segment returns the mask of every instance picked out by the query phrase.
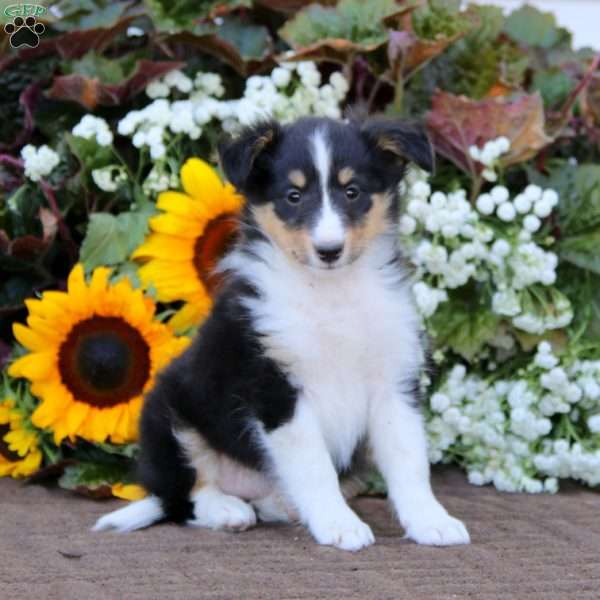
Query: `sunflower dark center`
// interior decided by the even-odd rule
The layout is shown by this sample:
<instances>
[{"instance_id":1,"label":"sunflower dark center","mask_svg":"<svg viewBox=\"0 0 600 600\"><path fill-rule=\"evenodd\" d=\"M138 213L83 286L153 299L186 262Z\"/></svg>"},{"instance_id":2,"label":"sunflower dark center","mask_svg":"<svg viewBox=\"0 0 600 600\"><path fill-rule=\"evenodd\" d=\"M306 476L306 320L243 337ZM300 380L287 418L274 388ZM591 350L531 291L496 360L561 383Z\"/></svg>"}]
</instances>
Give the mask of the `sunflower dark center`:
<instances>
[{"instance_id":1,"label":"sunflower dark center","mask_svg":"<svg viewBox=\"0 0 600 600\"><path fill-rule=\"evenodd\" d=\"M238 229L236 217L232 214L225 213L208 223L202 235L197 238L194 247L194 266L201 281L211 296L215 293L222 281L222 276L214 271L218 261L224 256L236 240Z\"/></svg>"},{"instance_id":2,"label":"sunflower dark center","mask_svg":"<svg viewBox=\"0 0 600 600\"><path fill-rule=\"evenodd\" d=\"M10 449L7 442L4 440L4 436L11 430L9 424L2 424L0 427L0 456L11 462L15 462L21 460L21 457L15 452Z\"/></svg>"},{"instance_id":3,"label":"sunflower dark center","mask_svg":"<svg viewBox=\"0 0 600 600\"><path fill-rule=\"evenodd\" d=\"M76 400L90 404L100 408L107 408L125 402L142 393L144 387L150 376L150 357L148 345L140 333L121 318L95 316L75 325L61 346L59 354L59 368L63 382L71 392Z\"/></svg>"}]
</instances>

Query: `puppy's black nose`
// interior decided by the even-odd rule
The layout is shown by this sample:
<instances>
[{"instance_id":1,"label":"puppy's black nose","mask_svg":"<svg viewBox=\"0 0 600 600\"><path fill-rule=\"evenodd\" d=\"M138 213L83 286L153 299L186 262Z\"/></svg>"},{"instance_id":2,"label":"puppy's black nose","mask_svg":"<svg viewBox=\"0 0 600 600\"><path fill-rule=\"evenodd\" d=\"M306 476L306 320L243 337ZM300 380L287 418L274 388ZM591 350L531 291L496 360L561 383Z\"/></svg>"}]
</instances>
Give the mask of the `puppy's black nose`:
<instances>
[{"instance_id":1,"label":"puppy's black nose","mask_svg":"<svg viewBox=\"0 0 600 600\"><path fill-rule=\"evenodd\" d=\"M324 262L330 264L334 262L339 258L342 253L343 249L343 245L333 245L331 246L319 246L315 248L320 259Z\"/></svg>"}]
</instances>

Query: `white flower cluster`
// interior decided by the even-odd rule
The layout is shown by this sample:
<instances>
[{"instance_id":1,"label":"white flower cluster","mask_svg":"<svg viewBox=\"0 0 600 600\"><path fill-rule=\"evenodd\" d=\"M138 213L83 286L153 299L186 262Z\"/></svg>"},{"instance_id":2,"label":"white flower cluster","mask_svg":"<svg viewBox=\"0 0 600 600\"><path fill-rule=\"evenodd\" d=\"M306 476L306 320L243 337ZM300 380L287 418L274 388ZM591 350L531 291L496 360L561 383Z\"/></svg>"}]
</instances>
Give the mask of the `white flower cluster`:
<instances>
[{"instance_id":1,"label":"white flower cluster","mask_svg":"<svg viewBox=\"0 0 600 600\"><path fill-rule=\"evenodd\" d=\"M110 165L108 166L92 170L92 178L95 183L102 191L109 192L113 192L117 190L119 186L127 180L127 176L124 167L117 165Z\"/></svg>"},{"instance_id":2,"label":"white flower cluster","mask_svg":"<svg viewBox=\"0 0 600 600\"><path fill-rule=\"evenodd\" d=\"M146 92L154 101L143 109L130 112L118 124L118 134L132 137L133 144L139 148L148 147L153 160L158 160L166 155L168 143L174 135L182 135L195 140L201 136L205 127L215 120L221 128L231 132L258 119L272 116L284 122L306 115L340 116L340 105L348 90L348 83L340 73L333 73L327 84L321 86L321 75L313 62L296 63L285 63L274 69L270 76L252 76L246 82L246 87L242 98L230 100L221 99L225 92L221 77L213 73L198 73L193 80L181 71L172 71L160 79L148 85Z\"/></svg>"},{"instance_id":3,"label":"white flower cluster","mask_svg":"<svg viewBox=\"0 0 600 600\"><path fill-rule=\"evenodd\" d=\"M547 330L562 328L569 324L573 316L569 300L552 287L556 280L557 256L534 241L534 234L541 226L541 219L549 216L558 202L558 196L554 190L544 190L532 184L512 199L506 187L498 185L478 197L475 208L467 199L466 192L461 189L448 193L432 190L423 172L415 170L408 174L401 188L406 202L406 214L401 218L400 229L412 261L416 265L419 282L414 289L416 301L422 315L429 318L441 303L449 299L448 291L463 286L471 280L489 283L492 291L491 311L499 315L509 317L516 328L539 335ZM536 286L541 287L550 300L545 304L533 299L530 290Z\"/></svg>"},{"instance_id":4,"label":"white flower cluster","mask_svg":"<svg viewBox=\"0 0 600 600\"><path fill-rule=\"evenodd\" d=\"M573 361L570 365L562 364L547 342L541 342L532 363L513 380L501 380L491 383L476 375L467 375L464 365L456 365L430 400L431 416L428 423L431 461L435 463L450 458L458 459L466 465L471 483L478 485L492 483L501 491L553 492L558 489L557 478L576 478L592 486L600 483L600 368L600 361Z\"/></svg>"},{"instance_id":5,"label":"white flower cluster","mask_svg":"<svg viewBox=\"0 0 600 600\"><path fill-rule=\"evenodd\" d=\"M147 194L158 193L170 189L176 189L179 185L179 175L175 172L170 172L167 164L163 161L157 161L154 165L144 181L143 186L143 191Z\"/></svg>"},{"instance_id":6,"label":"white flower cluster","mask_svg":"<svg viewBox=\"0 0 600 600\"><path fill-rule=\"evenodd\" d=\"M25 176L32 181L36 182L50 174L55 167L59 164L60 160L59 155L45 144L38 148L28 143L21 151L21 157L24 162L24 168Z\"/></svg>"},{"instance_id":7,"label":"white flower cluster","mask_svg":"<svg viewBox=\"0 0 600 600\"><path fill-rule=\"evenodd\" d=\"M101 118L88 114L83 116L79 123L73 128L72 133L73 135L87 139L95 139L98 145L103 146L108 146L112 144L113 140L113 134L110 129L107 122Z\"/></svg>"},{"instance_id":8,"label":"white flower cluster","mask_svg":"<svg viewBox=\"0 0 600 600\"><path fill-rule=\"evenodd\" d=\"M498 159L510 149L510 142L507 137L502 136L496 139L488 141L481 149L476 146L469 147L469 154L472 159L480 163L485 167L481 174L484 179L490 182L497 181L496 169L498 165Z\"/></svg>"}]
</instances>

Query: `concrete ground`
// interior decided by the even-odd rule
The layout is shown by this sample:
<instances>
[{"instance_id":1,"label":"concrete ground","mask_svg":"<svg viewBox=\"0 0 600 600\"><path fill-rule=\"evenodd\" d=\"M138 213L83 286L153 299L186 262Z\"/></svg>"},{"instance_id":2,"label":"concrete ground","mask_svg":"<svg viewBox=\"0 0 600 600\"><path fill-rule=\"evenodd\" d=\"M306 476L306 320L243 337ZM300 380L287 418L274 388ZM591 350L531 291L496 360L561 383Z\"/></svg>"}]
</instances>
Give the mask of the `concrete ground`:
<instances>
[{"instance_id":1,"label":"concrete ground","mask_svg":"<svg viewBox=\"0 0 600 600\"><path fill-rule=\"evenodd\" d=\"M470 546L443 548L422 547L402 538L402 530L391 517L384 499L363 497L352 504L361 516L371 524L377 540L374 546L355 554L317 546L301 526L261 526L239 535L165 525L130 534L92 533L88 530L98 516L122 504L118 501L92 501L57 489L0 479L0 600L82 600L245 599L343 598L411 600L484 599L600 600L600 493L569 484L556 496L509 495L468 485L462 472L444 468L434 473L434 489L451 513L467 522L473 540Z\"/></svg>"}]
</instances>

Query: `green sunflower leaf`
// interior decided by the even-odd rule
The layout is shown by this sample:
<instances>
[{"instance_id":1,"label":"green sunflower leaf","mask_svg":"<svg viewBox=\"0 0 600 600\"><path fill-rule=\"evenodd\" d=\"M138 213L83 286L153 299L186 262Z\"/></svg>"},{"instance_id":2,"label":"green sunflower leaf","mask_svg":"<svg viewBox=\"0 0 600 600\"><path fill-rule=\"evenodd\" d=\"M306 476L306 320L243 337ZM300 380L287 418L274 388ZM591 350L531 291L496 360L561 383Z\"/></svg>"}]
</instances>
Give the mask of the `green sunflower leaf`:
<instances>
[{"instance_id":1,"label":"green sunflower leaf","mask_svg":"<svg viewBox=\"0 0 600 600\"><path fill-rule=\"evenodd\" d=\"M95 213L91 215L85 238L81 246L80 259L87 272L98 266L113 266L125 262L135 248L141 244L148 231L148 220L154 210L150 205L146 205L142 210L134 212L125 212L116 216L108 213Z\"/></svg>"},{"instance_id":2,"label":"green sunflower leaf","mask_svg":"<svg viewBox=\"0 0 600 600\"><path fill-rule=\"evenodd\" d=\"M128 478L130 469L129 465L125 463L121 464L116 462L112 463L80 462L66 467L63 474L60 478L58 483L62 488L93 497L108 497L112 496L111 487L113 484L121 482Z\"/></svg>"}]
</instances>

